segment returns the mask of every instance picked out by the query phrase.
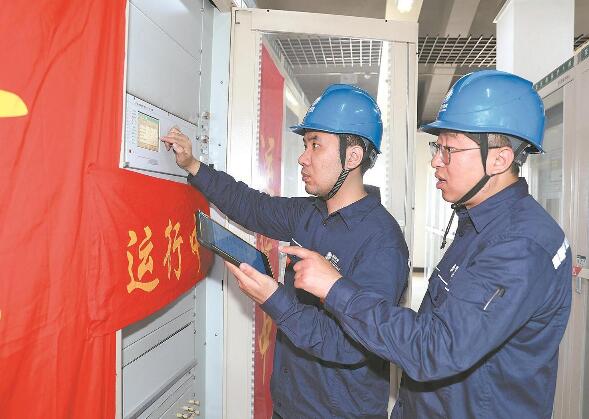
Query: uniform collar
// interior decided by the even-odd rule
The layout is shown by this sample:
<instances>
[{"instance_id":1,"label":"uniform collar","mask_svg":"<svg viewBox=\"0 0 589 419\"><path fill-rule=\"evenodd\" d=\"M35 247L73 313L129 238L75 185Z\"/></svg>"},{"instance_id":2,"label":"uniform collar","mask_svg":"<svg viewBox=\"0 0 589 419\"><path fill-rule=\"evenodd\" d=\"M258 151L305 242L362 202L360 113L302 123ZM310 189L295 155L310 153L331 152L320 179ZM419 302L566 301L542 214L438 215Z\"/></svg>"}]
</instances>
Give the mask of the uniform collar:
<instances>
[{"instance_id":1,"label":"uniform collar","mask_svg":"<svg viewBox=\"0 0 589 419\"><path fill-rule=\"evenodd\" d=\"M457 212L460 218L468 216L471 220L478 234L493 220L499 217L511 207L514 202L528 195L528 184L524 178L519 178L518 181L490 197L478 205L470 209L462 209Z\"/></svg>"},{"instance_id":2,"label":"uniform collar","mask_svg":"<svg viewBox=\"0 0 589 419\"><path fill-rule=\"evenodd\" d=\"M379 193L375 193L371 190L365 197L331 214L332 217L339 216L350 230L363 221L367 214L375 207L380 204L380 197ZM315 207L319 210L324 220L328 218L326 202L320 198L315 198L314 203Z\"/></svg>"}]
</instances>

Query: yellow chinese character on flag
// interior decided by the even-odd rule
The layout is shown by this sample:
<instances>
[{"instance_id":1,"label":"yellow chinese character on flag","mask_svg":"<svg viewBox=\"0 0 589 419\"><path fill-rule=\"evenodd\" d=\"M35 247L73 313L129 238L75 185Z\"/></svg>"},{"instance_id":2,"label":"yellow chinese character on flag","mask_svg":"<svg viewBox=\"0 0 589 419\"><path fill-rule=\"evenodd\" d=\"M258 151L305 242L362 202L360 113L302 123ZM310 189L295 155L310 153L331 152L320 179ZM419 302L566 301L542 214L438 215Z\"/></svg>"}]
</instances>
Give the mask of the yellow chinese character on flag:
<instances>
[{"instance_id":1,"label":"yellow chinese character on flag","mask_svg":"<svg viewBox=\"0 0 589 419\"><path fill-rule=\"evenodd\" d=\"M176 252L178 262L177 269L173 269L177 280L179 280L181 273L181 251L180 247L183 242L182 236L179 237L180 224L178 221L173 227L170 219L165 231L165 236L168 240L167 252L165 256L163 261L163 265L168 267L168 280L171 276L172 262L172 252ZM174 231L174 237L170 234Z\"/></svg>"},{"instance_id":2,"label":"yellow chinese character on flag","mask_svg":"<svg viewBox=\"0 0 589 419\"><path fill-rule=\"evenodd\" d=\"M196 255L198 263L198 271L200 271L201 262L200 259L200 255L199 248L200 250L200 245L197 240L196 235L196 230L197 226L196 215L194 215L194 217L195 223L194 228L189 238L192 253Z\"/></svg>"},{"instance_id":3,"label":"yellow chinese character on flag","mask_svg":"<svg viewBox=\"0 0 589 419\"><path fill-rule=\"evenodd\" d=\"M267 192L272 192L271 189L273 184L274 176L274 172L273 168L274 164L274 156L273 154L275 146L275 141L274 137L268 137L260 136L260 150L264 150L261 163L262 167L261 170L263 171L261 177L266 179L266 184L263 189Z\"/></svg>"},{"instance_id":4,"label":"yellow chinese character on flag","mask_svg":"<svg viewBox=\"0 0 589 419\"><path fill-rule=\"evenodd\" d=\"M270 341L272 329L272 321L270 317L264 312L262 312L262 316L263 320L262 327L259 335L258 344L259 350L262 358L263 370L263 380L265 380L266 375L265 371L267 362L266 361L266 356L271 342ZM259 236L260 242L260 250L268 256L273 246L273 240L267 237L263 236Z\"/></svg>"},{"instance_id":5,"label":"yellow chinese character on flag","mask_svg":"<svg viewBox=\"0 0 589 419\"><path fill-rule=\"evenodd\" d=\"M145 237L139 245L138 252L139 258L141 261L137 269L138 280L135 279L135 275L133 270L134 264L134 255L127 249L128 268L128 272L131 280L127 286L128 293L130 293L136 289L140 289L146 292L151 292L160 283L158 278L145 282L141 282L146 272L153 273L153 260L150 253L153 248L153 244L151 240L152 233L150 227L144 227ZM130 239L127 248L134 246L137 242L137 234L131 230L128 233Z\"/></svg>"},{"instance_id":6,"label":"yellow chinese character on flag","mask_svg":"<svg viewBox=\"0 0 589 419\"><path fill-rule=\"evenodd\" d=\"M28 109L24 101L15 93L3 90L0 90L0 118L24 116L28 114Z\"/></svg>"}]
</instances>

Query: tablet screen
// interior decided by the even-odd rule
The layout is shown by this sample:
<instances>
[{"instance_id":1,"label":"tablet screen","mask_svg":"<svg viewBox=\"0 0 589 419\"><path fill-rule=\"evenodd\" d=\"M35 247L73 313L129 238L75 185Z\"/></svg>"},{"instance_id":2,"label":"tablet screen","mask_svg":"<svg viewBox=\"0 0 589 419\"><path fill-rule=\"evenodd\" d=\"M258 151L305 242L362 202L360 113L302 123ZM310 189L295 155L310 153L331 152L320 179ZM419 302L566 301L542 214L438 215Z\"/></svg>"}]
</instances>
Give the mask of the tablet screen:
<instances>
[{"instance_id":1,"label":"tablet screen","mask_svg":"<svg viewBox=\"0 0 589 419\"><path fill-rule=\"evenodd\" d=\"M205 214L199 211L197 215L199 222L199 226L197 236L199 242L236 266L243 262L247 263L257 270L270 276L273 276L268 260L265 254L216 222L211 219Z\"/></svg>"}]
</instances>

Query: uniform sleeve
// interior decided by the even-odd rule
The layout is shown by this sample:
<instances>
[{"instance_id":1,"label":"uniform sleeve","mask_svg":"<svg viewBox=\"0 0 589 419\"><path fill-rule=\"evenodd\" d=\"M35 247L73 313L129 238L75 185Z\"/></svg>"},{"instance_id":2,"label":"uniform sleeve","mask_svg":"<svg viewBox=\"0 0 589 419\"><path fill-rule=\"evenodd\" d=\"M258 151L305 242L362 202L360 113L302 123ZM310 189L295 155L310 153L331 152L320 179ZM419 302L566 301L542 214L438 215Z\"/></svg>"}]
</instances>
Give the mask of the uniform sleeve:
<instances>
[{"instance_id":1,"label":"uniform sleeve","mask_svg":"<svg viewBox=\"0 0 589 419\"><path fill-rule=\"evenodd\" d=\"M248 187L245 183L236 181L233 177L223 172L216 170L202 163L196 176L188 175L188 182L194 187L200 190L206 197L211 202L232 220L248 229L277 240L290 241L294 228L294 224L300 217L309 202L306 198L291 198L273 197Z\"/></svg>"},{"instance_id":2,"label":"uniform sleeve","mask_svg":"<svg viewBox=\"0 0 589 419\"><path fill-rule=\"evenodd\" d=\"M290 290L285 287L281 287L260 307L272 317L276 324L295 346L322 360L350 365L364 362L368 356L372 356L368 351L346 334L339 322L333 315L321 307L300 303L294 290ZM408 256L406 247L386 247L378 249L362 258L354 271L354 276L360 280L355 284L358 290L365 290L375 292L391 304L395 305L401 297L407 282L408 266L407 262ZM382 242L375 239L375 245ZM298 293L306 293L300 289ZM346 280L341 278L338 282Z\"/></svg>"},{"instance_id":3,"label":"uniform sleeve","mask_svg":"<svg viewBox=\"0 0 589 419\"><path fill-rule=\"evenodd\" d=\"M326 299L326 308L335 315L347 333L368 349L398 365L413 379L419 381L431 381L451 376L467 370L485 356L499 347L533 317L566 305L566 279L570 278L571 258L569 249L565 262L555 269L550 256L536 244L526 239L519 238L503 241L493 246L489 246L476 256L469 267L458 272L443 302L436 304L433 296L433 311L426 313L418 314L409 309L398 307L374 293L362 289L349 281L338 281L331 289ZM546 303L549 299L556 302L552 308Z\"/></svg>"}]
</instances>

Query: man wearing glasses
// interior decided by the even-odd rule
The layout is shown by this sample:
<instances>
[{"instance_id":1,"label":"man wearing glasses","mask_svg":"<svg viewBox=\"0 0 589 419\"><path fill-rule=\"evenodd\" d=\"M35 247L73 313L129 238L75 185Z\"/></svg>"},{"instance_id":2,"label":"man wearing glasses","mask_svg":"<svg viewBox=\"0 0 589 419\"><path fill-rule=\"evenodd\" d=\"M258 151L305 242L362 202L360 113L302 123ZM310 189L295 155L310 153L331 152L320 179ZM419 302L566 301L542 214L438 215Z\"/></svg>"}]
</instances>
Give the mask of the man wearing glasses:
<instances>
[{"instance_id":1,"label":"man wearing glasses","mask_svg":"<svg viewBox=\"0 0 589 419\"><path fill-rule=\"evenodd\" d=\"M358 288L351 279L333 270L319 255L306 249L287 247L282 250L302 259L294 266L296 286L324 299L324 306L340 323L348 334L374 353L399 365L405 371L392 418L551 418L558 361L558 349L569 315L571 300L571 252L563 231L544 209L529 195L526 181L518 176L519 168L529 153L541 153L545 118L542 101L530 82L512 74L493 70L471 73L458 80L446 97L435 120L421 129L438 136L437 142L430 143L438 188L459 217L455 238L429 279L429 286L418 313L394 305L375 293ZM259 280L262 276L243 266L241 271Z\"/></svg>"}]
</instances>

